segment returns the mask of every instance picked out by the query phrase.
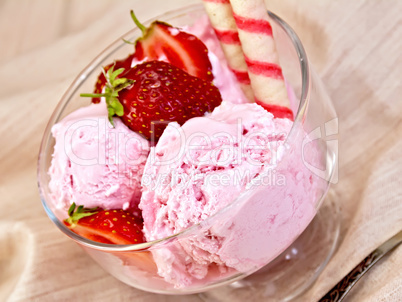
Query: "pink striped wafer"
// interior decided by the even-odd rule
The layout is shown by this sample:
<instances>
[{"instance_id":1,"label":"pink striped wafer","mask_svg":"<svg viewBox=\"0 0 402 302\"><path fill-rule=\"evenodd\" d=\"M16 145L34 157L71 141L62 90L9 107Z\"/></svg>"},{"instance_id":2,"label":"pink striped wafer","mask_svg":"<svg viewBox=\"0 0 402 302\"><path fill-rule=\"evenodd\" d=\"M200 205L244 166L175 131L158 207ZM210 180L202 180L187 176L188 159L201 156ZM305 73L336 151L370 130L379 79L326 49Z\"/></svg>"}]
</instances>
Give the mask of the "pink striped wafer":
<instances>
[{"instance_id":1,"label":"pink striped wafer","mask_svg":"<svg viewBox=\"0 0 402 302\"><path fill-rule=\"evenodd\" d=\"M264 0L230 0L233 12L233 17L236 23L238 33L246 63L248 67L248 73L256 102L279 117L286 117L293 118L293 114L291 110L286 88L273 36L273 34Z\"/></svg>"},{"instance_id":2,"label":"pink striped wafer","mask_svg":"<svg viewBox=\"0 0 402 302\"><path fill-rule=\"evenodd\" d=\"M233 72L237 78L245 95L251 102L255 99L250 84L250 79L248 74L247 65L243 55L243 51L241 45L235 20L233 16L231 4L230 4L229 0L203 0L204 5L214 30L221 44L222 49L225 55L229 67Z\"/></svg>"}]
</instances>

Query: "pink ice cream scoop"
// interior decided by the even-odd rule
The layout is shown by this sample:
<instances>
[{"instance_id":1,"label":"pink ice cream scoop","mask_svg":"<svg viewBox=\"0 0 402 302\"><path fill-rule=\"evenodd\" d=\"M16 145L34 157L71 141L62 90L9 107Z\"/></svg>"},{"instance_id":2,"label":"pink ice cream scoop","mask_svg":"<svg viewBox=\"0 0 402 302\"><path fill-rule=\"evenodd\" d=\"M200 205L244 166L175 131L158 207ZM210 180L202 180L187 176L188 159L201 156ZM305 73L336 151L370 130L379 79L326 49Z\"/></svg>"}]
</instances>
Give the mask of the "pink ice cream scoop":
<instances>
[{"instance_id":1,"label":"pink ice cream scoop","mask_svg":"<svg viewBox=\"0 0 402 302\"><path fill-rule=\"evenodd\" d=\"M144 233L148 241L159 239L176 234L190 227L200 223L196 236L180 239L180 243L153 252L159 274L177 287L189 286L202 279L213 278L212 273L223 274L234 270L245 272L259 268L283 251L307 225L314 215L314 185L309 173L298 161L300 150L296 154L285 145L286 138L292 126L292 121L285 119L277 119L257 104L235 104L224 102L207 117L194 118L188 121L181 127L174 123L169 124L156 146L152 148L145 167L142 181L143 193L140 204L144 221ZM282 158L286 152L292 155L281 165ZM211 220L207 219L215 214L219 215Z\"/></svg>"},{"instance_id":2,"label":"pink ice cream scoop","mask_svg":"<svg viewBox=\"0 0 402 302\"><path fill-rule=\"evenodd\" d=\"M114 118L114 127L108 122L106 105L102 103L81 108L69 115L60 122L53 126L52 133L56 141L51 166L49 170L50 180L49 186L53 202L57 208L67 209L72 202L78 205L83 205L88 208L97 207L108 209L135 209L138 205L141 194L141 188L140 183L144 165L149 152L149 144L147 140L127 128L118 118Z\"/></svg>"}]
</instances>

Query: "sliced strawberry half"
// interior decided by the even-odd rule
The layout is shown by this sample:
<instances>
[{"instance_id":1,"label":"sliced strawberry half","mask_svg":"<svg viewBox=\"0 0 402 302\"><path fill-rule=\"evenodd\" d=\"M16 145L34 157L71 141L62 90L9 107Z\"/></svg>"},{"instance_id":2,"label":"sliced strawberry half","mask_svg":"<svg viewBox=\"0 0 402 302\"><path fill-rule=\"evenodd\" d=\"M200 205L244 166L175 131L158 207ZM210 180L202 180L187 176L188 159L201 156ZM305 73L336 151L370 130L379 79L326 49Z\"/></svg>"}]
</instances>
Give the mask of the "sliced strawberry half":
<instances>
[{"instance_id":1,"label":"sliced strawberry half","mask_svg":"<svg viewBox=\"0 0 402 302\"><path fill-rule=\"evenodd\" d=\"M153 22L148 28L141 24L136 17L132 10L131 15L134 22L142 32L143 36L137 39L135 43L135 53L131 54L126 58L122 60L118 60L104 67L104 72L100 73L94 89L94 94L101 94L106 83L105 74L113 65L115 70L123 68L127 71L131 68L133 60L141 61L145 59L149 61L156 60L163 58L173 65L185 71L191 75L209 81L213 81L212 67L208 55L208 50L204 43L194 35L184 32L166 23L159 21ZM93 96L92 103L99 103L101 98Z\"/></svg>"},{"instance_id":2,"label":"sliced strawberry half","mask_svg":"<svg viewBox=\"0 0 402 302\"><path fill-rule=\"evenodd\" d=\"M69 216L63 223L74 232L81 236L94 241L110 244L135 244L145 242L145 241L142 231L142 226L138 218L131 213L123 210L106 210L98 208L96 209L87 209L82 206L76 206L74 202L68 210Z\"/></svg>"},{"instance_id":3,"label":"sliced strawberry half","mask_svg":"<svg viewBox=\"0 0 402 302\"><path fill-rule=\"evenodd\" d=\"M158 60L162 57L165 57L169 63L185 71L191 75L209 81L213 81L212 67L208 55L208 50L204 43L194 35L181 31L181 30L161 21L155 21L147 28L140 23L132 10L131 15L135 23L143 31L143 36L138 39L135 44L135 55L136 59L141 60L145 59L150 60Z\"/></svg>"}]
</instances>

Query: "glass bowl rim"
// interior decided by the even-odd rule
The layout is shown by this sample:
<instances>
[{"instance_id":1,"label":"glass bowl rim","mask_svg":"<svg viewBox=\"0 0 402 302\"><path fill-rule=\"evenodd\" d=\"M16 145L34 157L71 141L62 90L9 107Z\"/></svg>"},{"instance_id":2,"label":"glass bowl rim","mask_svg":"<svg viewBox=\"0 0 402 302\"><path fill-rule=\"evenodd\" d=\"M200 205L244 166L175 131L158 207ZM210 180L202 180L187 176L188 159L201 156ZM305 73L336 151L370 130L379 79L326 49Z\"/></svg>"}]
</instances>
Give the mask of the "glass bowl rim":
<instances>
[{"instance_id":1,"label":"glass bowl rim","mask_svg":"<svg viewBox=\"0 0 402 302\"><path fill-rule=\"evenodd\" d=\"M78 243L86 247L107 252L141 252L149 250L159 245L181 237L209 221L236 202L247 190L240 195L228 205L218 211L204 221L193 225L178 233L156 240L137 244L123 245L116 245L97 242L90 240L79 235L72 231L60 221L50 208L45 197L46 195L42 187L41 180L42 173L47 173L44 168L45 163L43 158L49 146L48 141L51 135L51 128L59 118L72 97L81 84L109 55L125 45L125 43L122 38L140 31L138 28L134 28L116 40L94 58L78 75L63 95L53 112L48 122L42 139L38 158L37 177L39 193L41 201L46 213L56 226L66 235ZM310 87L310 68L305 50L299 38L292 28L287 23L274 13L268 11L270 18L278 25L282 28L290 39L298 56L300 65L301 75L301 92L298 109L291 129L286 140L292 140L293 136L297 135L296 130L304 121L309 101ZM145 25L149 24L155 20L164 20L168 18L173 18L196 11L203 9L203 4L193 4L163 13L144 22Z\"/></svg>"}]
</instances>

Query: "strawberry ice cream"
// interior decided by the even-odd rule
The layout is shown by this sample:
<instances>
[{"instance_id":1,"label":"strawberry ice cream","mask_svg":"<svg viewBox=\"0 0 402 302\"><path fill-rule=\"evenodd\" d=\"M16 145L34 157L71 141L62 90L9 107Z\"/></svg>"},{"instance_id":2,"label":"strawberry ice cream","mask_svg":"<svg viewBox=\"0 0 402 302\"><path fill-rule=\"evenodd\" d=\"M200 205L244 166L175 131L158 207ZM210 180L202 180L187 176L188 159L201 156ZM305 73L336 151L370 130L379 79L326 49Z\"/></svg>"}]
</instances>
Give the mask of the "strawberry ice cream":
<instances>
[{"instance_id":1,"label":"strawberry ice cream","mask_svg":"<svg viewBox=\"0 0 402 302\"><path fill-rule=\"evenodd\" d=\"M152 148L146 164L142 180L143 192L140 204L144 221L144 235L148 241L164 238L181 232L202 222L201 230L196 231L206 235L181 239L180 244L153 252L154 258L158 266L158 273L168 281L178 287L188 286L217 270L222 274L233 269L239 272L245 272L258 267L272 259L285 249L306 226L315 214L314 202L316 195L311 173L302 165L300 145L294 145L292 150L285 142L293 122L287 119L278 119L257 104L235 104L224 102L208 116L191 119L181 127L174 123L169 124L156 147ZM281 163L284 152L291 154L285 163ZM219 215L211 220L206 219L216 214Z\"/></svg>"},{"instance_id":2,"label":"strawberry ice cream","mask_svg":"<svg viewBox=\"0 0 402 302\"><path fill-rule=\"evenodd\" d=\"M66 209L73 203L90 208L94 207L127 209L137 207L141 194L140 182L143 168L149 151L149 142L135 132L131 131L118 119L114 119L114 129L110 124L107 118L106 105L102 103L80 108L52 127L52 134L56 140L51 167L49 173L51 179L49 186L55 206L61 209Z\"/></svg>"}]
</instances>

